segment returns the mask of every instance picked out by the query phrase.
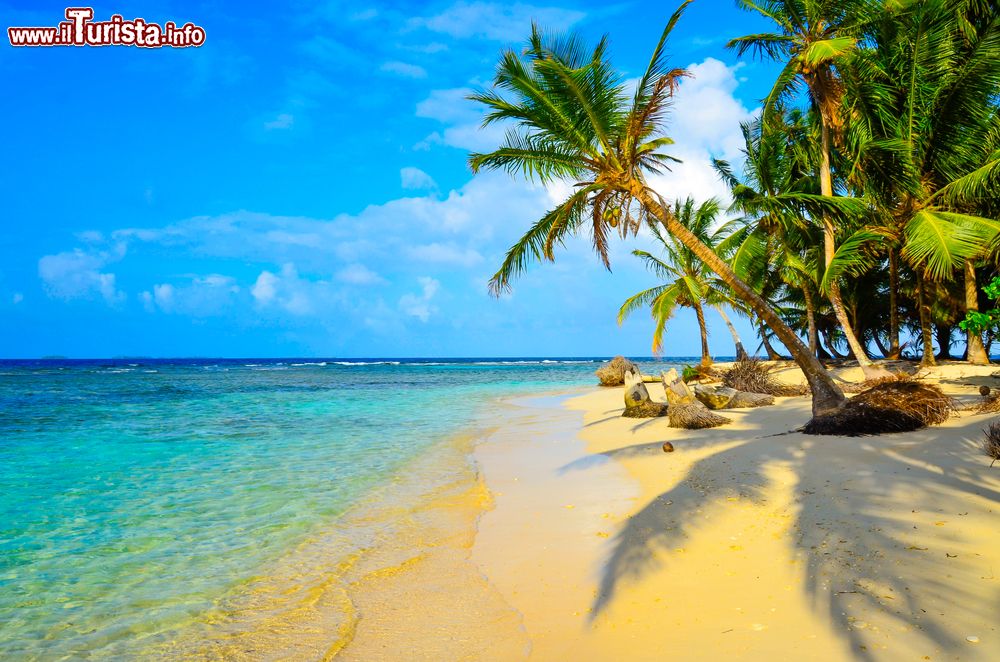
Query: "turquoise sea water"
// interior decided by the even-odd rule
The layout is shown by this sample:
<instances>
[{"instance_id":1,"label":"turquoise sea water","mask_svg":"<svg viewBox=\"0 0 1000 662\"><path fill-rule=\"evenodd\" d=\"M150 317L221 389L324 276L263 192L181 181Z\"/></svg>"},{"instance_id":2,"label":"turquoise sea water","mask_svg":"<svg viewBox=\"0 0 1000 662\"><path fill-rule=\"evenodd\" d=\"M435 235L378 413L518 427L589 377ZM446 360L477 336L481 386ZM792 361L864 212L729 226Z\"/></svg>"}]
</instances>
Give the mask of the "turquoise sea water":
<instances>
[{"instance_id":1,"label":"turquoise sea water","mask_svg":"<svg viewBox=\"0 0 1000 662\"><path fill-rule=\"evenodd\" d=\"M274 360L0 362L0 659L108 658L139 650L140 643L192 620L235 584L257 573L317 528L336 526L337 517L424 448L462 430L500 396L589 385L601 359L549 360L336 361Z\"/></svg>"}]
</instances>

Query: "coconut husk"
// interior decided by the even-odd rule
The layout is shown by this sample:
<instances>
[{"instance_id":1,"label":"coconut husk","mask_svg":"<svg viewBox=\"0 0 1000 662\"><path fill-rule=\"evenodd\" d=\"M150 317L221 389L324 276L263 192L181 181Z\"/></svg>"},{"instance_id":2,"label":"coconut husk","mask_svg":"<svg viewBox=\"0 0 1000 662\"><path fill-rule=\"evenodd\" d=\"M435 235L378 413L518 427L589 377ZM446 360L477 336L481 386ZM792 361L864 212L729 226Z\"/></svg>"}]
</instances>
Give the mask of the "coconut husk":
<instances>
[{"instance_id":1,"label":"coconut husk","mask_svg":"<svg viewBox=\"0 0 1000 662\"><path fill-rule=\"evenodd\" d=\"M670 427L690 429L700 429L716 427L728 423L730 419L712 412L700 402L696 401L691 403L674 405L669 406L669 414Z\"/></svg>"},{"instance_id":2,"label":"coconut husk","mask_svg":"<svg viewBox=\"0 0 1000 662\"><path fill-rule=\"evenodd\" d=\"M601 386L620 386L624 384L624 376L626 371L631 371L637 374L639 373L638 367L631 361L621 356L616 356L612 360L598 368L595 373L599 380Z\"/></svg>"},{"instance_id":3,"label":"coconut husk","mask_svg":"<svg viewBox=\"0 0 1000 662\"><path fill-rule=\"evenodd\" d=\"M738 391L734 397L728 403L727 408L752 408L773 405L775 401L775 397L769 394Z\"/></svg>"},{"instance_id":4,"label":"coconut husk","mask_svg":"<svg viewBox=\"0 0 1000 662\"><path fill-rule=\"evenodd\" d=\"M869 435L917 430L927 426L944 422L955 408L954 402L943 393L939 387L910 380L890 379L866 390L850 399L836 413L812 419L803 429L806 434L852 436Z\"/></svg>"},{"instance_id":5,"label":"coconut husk","mask_svg":"<svg viewBox=\"0 0 1000 662\"><path fill-rule=\"evenodd\" d=\"M711 410L717 410L729 407L732 400L738 393L735 389L719 386L709 386L695 385L693 391L696 398Z\"/></svg>"}]
</instances>

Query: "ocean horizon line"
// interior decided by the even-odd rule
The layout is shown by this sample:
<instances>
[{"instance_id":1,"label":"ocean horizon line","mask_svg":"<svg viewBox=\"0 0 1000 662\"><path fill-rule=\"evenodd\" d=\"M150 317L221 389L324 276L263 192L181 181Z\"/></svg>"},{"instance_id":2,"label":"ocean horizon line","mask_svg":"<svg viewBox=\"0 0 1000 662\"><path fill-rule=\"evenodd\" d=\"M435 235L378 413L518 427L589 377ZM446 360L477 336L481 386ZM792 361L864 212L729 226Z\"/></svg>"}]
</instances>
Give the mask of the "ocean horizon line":
<instances>
[{"instance_id":1,"label":"ocean horizon line","mask_svg":"<svg viewBox=\"0 0 1000 662\"><path fill-rule=\"evenodd\" d=\"M81 357L54 355L48 355L37 357L0 357L1 362L61 362L130 361L177 361L182 362L205 361L223 361L228 362L251 361L311 361L344 362L348 361L367 362L421 362L436 361L461 362L500 361L604 361L609 360L616 355L595 354L574 356L544 355L528 356L522 355L446 356L274 356L267 357L259 356L159 356L131 355L100 357ZM627 355L634 360L668 362L672 360L700 360L700 356L692 355L651 356L635 355ZM712 358L720 361L735 360L735 356L720 355Z\"/></svg>"}]
</instances>

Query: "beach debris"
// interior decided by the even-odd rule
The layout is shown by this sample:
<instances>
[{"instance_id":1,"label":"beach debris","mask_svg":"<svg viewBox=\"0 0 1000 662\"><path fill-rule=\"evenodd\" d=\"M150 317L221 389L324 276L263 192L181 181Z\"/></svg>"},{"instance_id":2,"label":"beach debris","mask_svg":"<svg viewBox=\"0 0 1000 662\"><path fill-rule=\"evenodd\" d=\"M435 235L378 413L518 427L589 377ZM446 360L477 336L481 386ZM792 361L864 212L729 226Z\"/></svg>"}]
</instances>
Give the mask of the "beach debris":
<instances>
[{"instance_id":1,"label":"beach debris","mask_svg":"<svg viewBox=\"0 0 1000 662\"><path fill-rule=\"evenodd\" d=\"M738 392L734 389L723 386L713 386L695 385L693 391L696 398L710 409L715 410L726 408Z\"/></svg>"},{"instance_id":2,"label":"beach debris","mask_svg":"<svg viewBox=\"0 0 1000 662\"><path fill-rule=\"evenodd\" d=\"M775 396L763 393L754 393L743 391L738 391L726 408L732 409L739 408L752 408L773 405L775 401Z\"/></svg>"},{"instance_id":3,"label":"beach debris","mask_svg":"<svg viewBox=\"0 0 1000 662\"><path fill-rule=\"evenodd\" d=\"M971 635L966 637L966 641L973 644L977 644L981 642L979 637L974 635Z\"/></svg>"},{"instance_id":4,"label":"beach debris","mask_svg":"<svg viewBox=\"0 0 1000 662\"><path fill-rule=\"evenodd\" d=\"M696 402L695 394L691 390L678 376L675 368L670 371L665 373L661 371L661 380L668 403L672 405L688 404Z\"/></svg>"},{"instance_id":5,"label":"beach debris","mask_svg":"<svg viewBox=\"0 0 1000 662\"><path fill-rule=\"evenodd\" d=\"M717 414L711 411L703 404L697 400L690 403L674 405L670 405L668 414L671 427L689 429L700 429L716 427L731 422L729 418Z\"/></svg>"},{"instance_id":6,"label":"beach debris","mask_svg":"<svg viewBox=\"0 0 1000 662\"><path fill-rule=\"evenodd\" d=\"M674 447L672 443L668 441L663 443L662 448L663 452L668 453L672 452L674 451Z\"/></svg>"},{"instance_id":7,"label":"beach debris","mask_svg":"<svg viewBox=\"0 0 1000 662\"><path fill-rule=\"evenodd\" d=\"M661 372L661 377L669 407L670 427L689 429L701 429L715 427L730 422L730 419L714 413L704 404L696 398L695 394L677 375L676 369L666 373Z\"/></svg>"},{"instance_id":8,"label":"beach debris","mask_svg":"<svg viewBox=\"0 0 1000 662\"><path fill-rule=\"evenodd\" d=\"M851 398L832 414L813 418L802 430L805 434L856 436L911 431L944 422L956 407L954 402L935 385L911 380L894 378L880 383Z\"/></svg>"},{"instance_id":9,"label":"beach debris","mask_svg":"<svg viewBox=\"0 0 1000 662\"><path fill-rule=\"evenodd\" d=\"M782 384L771 376L771 366L762 360L754 358L748 358L735 362L730 369L722 374L722 385L741 391L766 394L774 396L795 396L809 394L808 386Z\"/></svg>"},{"instance_id":10,"label":"beach debris","mask_svg":"<svg viewBox=\"0 0 1000 662\"><path fill-rule=\"evenodd\" d=\"M595 373L599 380L601 386L620 386L624 384L624 376L627 370L639 375L639 369L636 364L622 356L616 356L612 360L598 368Z\"/></svg>"},{"instance_id":11,"label":"beach debris","mask_svg":"<svg viewBox=\"0 0 1000 662\"><path fill-rule=\"evenodd\" d=\"M981 450L986 456L992 460L990 466L993 467L997 460L1000 460L1000 420L991 424L983 430L985 437L981 446Z\"/></svg>"},{"instance_id":12,"label":"beach debris","mask_svg":"<svg viewBox=\"0 0 1000 662\"><path fill-rule=\"evenodd\" d=\"M972 410L976 413L995 413L1000 412L1000 392L995 393L991 392L983 397L981 402L971 407Z\"/></svg>"},{"instance_id":13,"label":"beach debris","mask_svg":"<svg viewBox=\"0 0 1000 662\"><path fill-rule=\"evenodd\" d=\"M981 396L985 398L991 394L991 388L987 385L981 385L979 388L979 392Z\"/></svg>"},{"instance_id":14,"label":"beach debris","mask_svg":"<svg viewBox=\"0 0 1000 662\"><path fill-rule=\"evenodd\" d=\"M668 412L668 404L653 402L639 372L626 371L624 378L625 391L624 396L625 410L622 416L632 418L648 418L666 416Z\"/></svg>"},{"instance_id":15,"label":"beach debris","mask_svg":"<svg viewBox=\"0 0 1000 662\"><path fill-rule=\"evenodd\" d=\"M710 409L714 410L721 409L750 408L770 405L774 404L774 396L768 394L740 391L724 386L695 385L693 390L696 398Z\"/></svg>"}]
</instances>

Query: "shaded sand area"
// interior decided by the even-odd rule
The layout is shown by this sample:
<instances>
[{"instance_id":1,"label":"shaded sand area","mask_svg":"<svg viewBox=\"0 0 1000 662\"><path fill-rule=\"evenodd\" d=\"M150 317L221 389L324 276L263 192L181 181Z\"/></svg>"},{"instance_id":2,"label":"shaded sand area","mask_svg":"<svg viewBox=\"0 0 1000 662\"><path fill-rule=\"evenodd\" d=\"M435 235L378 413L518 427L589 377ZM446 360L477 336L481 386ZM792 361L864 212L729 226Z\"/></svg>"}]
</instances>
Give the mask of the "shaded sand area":
<instances>
[{"instance_id":1,"label":"shaded sand area","mask_svg":"<svg viewBox=\"0 0 1000 662\"><path fill-rule=\"evenodd\" d=\"M728 412L734 422L722 428L694 431L669 429L662 419L622 419L622 390L612 387L568 400L566 407L583 415L582 448L567 446L560 465L551 453L531 453L516 446L555 442L545 436L501 449L487 442L477 452L489 488L496 491L495 509L482 518L474 556L488 577L523 618L534 659L809 659L813 660L1000 659L1000 474L976 448L984 425L996 416L963 414L938 427L907 434L860 438L806 436L792 430L809 419L809 398L779 398L777 406ZM972 403L981 384L1000 385L990 369L951 364L928 372L950 394ZM577 490L575 480L609 464L633 479L632 487L609 492L601 482ZM799 381L796 369L779 371L785 381ZM669 439L678 450L667 455L660 448ZM841 379L860 380L852 371L841 371ZM653 387L653 399L663 399L662 387Z\"/></svg>"},{"instance_id":2,"label":"shaded sand area","mask_svg":"<svg viewBox=\"0 0 1000 662\"><path fill-rule=\"evenodd\" d=\"M520 398L498 404L490 428L448 443L413 462L385 492L347 514L336 530L304 546L266 577L258 579L219 606L217 615L150 655L175 659L318 660L712 660L716 659L903 660L998 660L1000 653L1000 474L977 449L982 428L997 416L962 413L941 426L913 433L859 438L806 436L793 430L809 419L809 398L779 398L776 406L726 412L734 421L725 427L695 431L668 429L665 419L623 419L622 388L594 388L563 396ZM952 364L928 374L960 400L976 402L980 384L1000 386L991 369ZM795 368L782 368L778 377L791 382L801 379ZM854 382L861 378L848 369L837 374ZM653 399L663 399L662 386L651 385ZM671 440L677 451L664 454L662 442Z\"/></svg>"}]
</instances>

